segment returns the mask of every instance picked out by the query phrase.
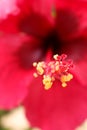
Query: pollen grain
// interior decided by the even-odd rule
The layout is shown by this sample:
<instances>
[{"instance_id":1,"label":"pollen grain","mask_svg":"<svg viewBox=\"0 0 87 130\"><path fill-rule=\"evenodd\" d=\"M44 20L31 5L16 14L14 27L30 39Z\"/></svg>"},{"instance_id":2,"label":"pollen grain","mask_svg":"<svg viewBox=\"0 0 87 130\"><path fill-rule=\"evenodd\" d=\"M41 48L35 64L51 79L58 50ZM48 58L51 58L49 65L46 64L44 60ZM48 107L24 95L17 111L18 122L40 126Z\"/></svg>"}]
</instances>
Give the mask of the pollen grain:
<instances>
[{"instance_id":1,"label":"pollen grain","mask_svg":"<svg viewBox=\"0 0 87 130\"><path fill-rule=\"evenodd\" d=\"M36 79L38 76L42 76L42 82L44 86L44 87L46 90L50 89L55 81L55 80L59 80L61 82L61 86L64 87L68 86L67 85L67 82L69 82L73 79L73 75L69 72L70 70L73 66L73 62L70 60L66 60L67 56L68 55L63 54L61 55L55 54L57 55L54 55L52 60L49 62L41 61L43 62L37 62L39 63L35 62L33 63L33 67L37 68L36 69L36 71L33 75Z\"/></svg>"}]
</instances>

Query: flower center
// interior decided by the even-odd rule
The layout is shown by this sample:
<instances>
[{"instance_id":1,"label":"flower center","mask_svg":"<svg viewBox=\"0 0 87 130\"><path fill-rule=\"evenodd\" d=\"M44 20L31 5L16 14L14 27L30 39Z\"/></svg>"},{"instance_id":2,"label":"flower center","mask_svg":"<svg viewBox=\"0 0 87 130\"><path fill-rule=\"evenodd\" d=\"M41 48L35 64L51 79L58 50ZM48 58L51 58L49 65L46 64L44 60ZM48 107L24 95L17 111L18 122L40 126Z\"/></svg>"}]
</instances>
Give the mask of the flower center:
<instances>
[{"instance_id":1,"label":"flower center","mask_svg":"<svg viewBox=\"0 0 87 130\"><path fill-rule=\"evenodd\" d=\"M72 60L66 60L67 56L68 55L63 54L61 55L57 55L57 54L53 56L53 60L48 62L43 61L41 62L34 62L33 65L36 69L36 73L35 71L34 76L36 79L38 76L42 76L43 80L42 81L45 89L47 90L51 88L53 84L56 79L60 81L61 81L62 85L62 87L66 87L67 86L67 82L69 82L73 77L73 76L70 72L69 74L69 70L73 67L73 63Z\"/></svg>"},{"instance_id":2,"label":"flower center","mask_svg":"<svg viewBox=\"0 0 87 130\"><path fill-rule=\"evenodd\" d=\"M63 44L61 40L58 36L56 31L54 30L53 30L49 33L48 34L43 40L43 47L45 50L45 51L49 49L50 47L52 50L53 54L55 54L60 53L61 55L61 48Z\"/></svg>"}]
</instances>

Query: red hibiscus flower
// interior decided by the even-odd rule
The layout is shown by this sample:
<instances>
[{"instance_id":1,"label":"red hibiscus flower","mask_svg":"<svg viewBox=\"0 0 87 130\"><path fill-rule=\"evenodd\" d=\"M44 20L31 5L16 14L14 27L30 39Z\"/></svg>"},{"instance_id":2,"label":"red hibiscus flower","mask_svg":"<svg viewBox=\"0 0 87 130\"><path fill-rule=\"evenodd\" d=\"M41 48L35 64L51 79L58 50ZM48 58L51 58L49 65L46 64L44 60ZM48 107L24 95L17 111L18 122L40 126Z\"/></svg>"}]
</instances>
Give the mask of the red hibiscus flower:
<instances>
[{"instance_id":1,"label":"red hibiscus flower","mask_svg":"<svg viewBox=\"0 0 87 130\"><path fill-rule=\"evenodd\" d=\"M86 16L87 8L86 10L87 2L77 1L70 2L69 0L60 2L55 0L55 1L46 0L42 1L40 0L36 1L34 0L32 1L25 1L24 4L19 3L19 6L22 10L23 16L20 12L20 19L19 16L16 25L16 33L12 34L10 33L2 34L0 38L0 55L1 61L0 66L1 70L0 81L0 108L11 108L15 105L19 104L24 98L26 96L24 103L25 108L27 117L31 123L31 125L39 127L43 130L74 130L87 116L87 98L86 94L87 86L87 80L86 82L87 77L86 73L87 69L87 56L86 52L87 48L87 44L86 33L87 35L86 26ZM51 88L46 91L44 87L47 83L44 84L42 75L37 77L38 78L33 77L33 72L35 71L32 67L33 62L43 61L46 65L45 70L48 69L48 63L55 63L49 55L49 51L51 55L58 54L63 54L63 53L67 54L69 58L73 60L74 64L74 68L70 71L73 76L73 79L67 83L67 87L63 89L60 77L56 78L55 72L52 78L55 78L55 81L49 83L51 84ZM65 64L71 65L66 61L62 62L63 68ZM64 75L65 71L65 67L60 75ZM67 79L63 79L64 83L66 83ZM61 63L61 60L58 60L58 64ZM42 69L43 65L38 69ZM27 6L29 9L28 11ZM36 68L37 68L37 63Z\"/></svg>"},{"instance_id":2,"label":"red hibiscus flower","mask_svg":"<svg viewBox=\"0 0 87 130\"><path fill-rule=\"evenodd\" d=\"M39 127L43 130L73 130L85 120L87 116L86 114L87 108L87 102L86 104L87 96L86 97L87 84L86 80L87 76L86 74L87 68L87 56L86 52L87 48L86 29L86 24L84 24L86 19L83 18L83 10L86 11L85 8L87 5L87 3L65 3L67 5L61 8L58 3L58 6L60 7L56 7L56 13L55 11L55 7L54 10L53 15L56 15L54 20L53 22L50 15L48 15L51 8L52 6L49 1L46 6L40 5L40 9L44 8L48 7L48 11L44 9L44 13L41 13L41 11L36 11L39 12L35 14L30 17L30 18L32 22L31 23L29 19L29 29L30 27L29 33L35 34L39 37L42 36L44 44L43 45L43 49L47 50L51 49L54 54L59 53L57 54L66 53L74 62L74 67L72 70L73 75L73 79L69 82L66 88L63 88L59 80L55 80L51 88L47 92L44 88L42 81L43 80L41 76L34 78L29 88L29 92L24 102L24 104L26 111L26 115L29 120L30 121L32 126ZM51 26L49 31L46 27L46 19L49 19L49 26L51 22L52 28ZM38 4L36 3L37 10L39 10ZM45 11L47 11L46 15L45 16ZM36 25L34 22L36 19ZM79 6L83 5L81 8Z\"/></svg>"}]
</instances>

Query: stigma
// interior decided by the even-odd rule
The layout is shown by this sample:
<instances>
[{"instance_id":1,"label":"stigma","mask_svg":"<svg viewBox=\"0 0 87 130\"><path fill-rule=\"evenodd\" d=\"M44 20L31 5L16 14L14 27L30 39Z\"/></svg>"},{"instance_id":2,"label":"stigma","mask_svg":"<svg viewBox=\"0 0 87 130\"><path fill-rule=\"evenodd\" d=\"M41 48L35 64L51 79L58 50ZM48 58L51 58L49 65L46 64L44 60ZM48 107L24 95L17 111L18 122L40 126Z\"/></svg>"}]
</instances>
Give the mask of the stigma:
<instances>
[{"instance_id":1,"label":"stigma","mask_svg":"<svg viewBox=\"0 0 87 130\"><path fill-rule=\"evenodd\" d=\"M67 55L65 54L59 55L57 54L53 56L52 60L48 62L47 61L45 62L46 61L36 62L33 63L33 67L35 67L36 71L33 75L36 79L38 76L42 76L42 82L44 86L44 87L47 91L49 89L53 86L53 82L54 84L55 80L59 80L61 83L62 88L63 87L66 87L68 82L69 82L73 79L73 75L69 72L72 67L73 69L73 61L71 60L67 60Z\"/></svg>"}]
</instances>

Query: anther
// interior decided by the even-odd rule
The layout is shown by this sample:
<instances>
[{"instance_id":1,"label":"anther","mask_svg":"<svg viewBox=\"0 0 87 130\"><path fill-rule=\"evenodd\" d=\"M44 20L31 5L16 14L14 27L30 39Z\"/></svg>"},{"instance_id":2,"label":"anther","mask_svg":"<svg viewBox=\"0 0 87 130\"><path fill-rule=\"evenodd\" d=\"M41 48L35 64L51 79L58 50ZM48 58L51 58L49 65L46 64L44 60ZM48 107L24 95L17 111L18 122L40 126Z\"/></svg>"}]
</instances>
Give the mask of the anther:
<instances>
[{"instance_id":1,"label":"anther","mask_svg":"<svg viewBox=\"0 0 87 130\"><path fill-rule=\"evenodd\" d=\"M52 84L53 84L52 79L49 75L45 76L45 74L43 78L43 83L44 85L46 90L49 90L47 89L51 88Z\"/></svg>"},{"instance_id":2,"label":"anther","mask_svg":"<svg viewBox=\"0 0 87 130\"><path fill-rule=\"evenodd\" d=\"M67 85L67 82L71 81L73 79L73 75L68 71L73 67L73 62L70 60L66 60L67 56L67 55L64 54L60 55L57 54L53 56L53 60L48 62L43 62L45 61L41 62L37 62L39 63L34 62L33 65L36 69L36 72L33 74L36 79L39 75L42 76L43 80L42 81L43 84L45 89L47 90L50 89L55 81L55 80L59 80L61 82L61 86L64 87L68 86Z\"/></svg>"}]
</instances>

